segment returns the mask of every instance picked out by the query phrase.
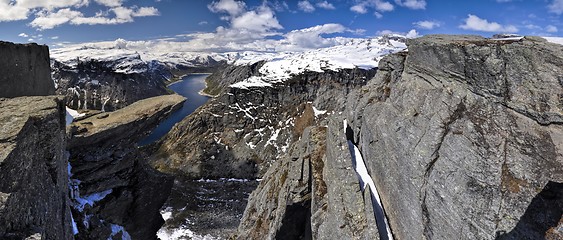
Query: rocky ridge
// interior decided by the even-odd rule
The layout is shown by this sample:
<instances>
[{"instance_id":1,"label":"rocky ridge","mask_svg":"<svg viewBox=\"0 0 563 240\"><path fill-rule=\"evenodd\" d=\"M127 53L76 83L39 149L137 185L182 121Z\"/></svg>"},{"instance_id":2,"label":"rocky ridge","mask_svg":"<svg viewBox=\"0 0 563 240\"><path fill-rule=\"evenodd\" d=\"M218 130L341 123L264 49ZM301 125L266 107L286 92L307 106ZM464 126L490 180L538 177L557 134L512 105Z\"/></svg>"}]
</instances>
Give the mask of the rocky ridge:
<instances>
[{"instance_id":1,"label":"rocky ridge","mask_svg":"<svg viewBox=\"0 0 563 240\"><path fill-rule=\"evenodd\" d=\"M303 159L310 161L309 169L318 161L302 153L290 158L291 153L308 151L320 140L314 140L290 146L291 152L276 162L251 197L238 232L238 238L276 238L284 236L281 230L296 214L294 205L308 206L307 199L315 199L314 195L325 183L328 189L320 202L326 203L319 209L312 206L297 208L300 221L307 223L297 236L308 236L323 239L332 228L345 239L363 239L362 233L369 232L369 238L377 238L376 233L364 227L375 225L369 219L373 214L369 198L356 202L351 201L361 193L359 187L346 188L349 182L357 182L350 164L336 169L345 172L334 176L334 164L347 164L350 155L343 146L345 140L339 123L347 119L352 130L349 137L357 144L378 190L395 239L448 239L461 237L465 239L558 239L562 236L563 168L560 116L563 110L561 77L563 73L563 46L549 43L541 38L529 37L507 40L491 40L474 36L433 35L407 41L408 52L389 55L380 61L377 75L364 86L345 95L344 100L332 99L346 103L342 113L329 116L315 125L321 127L327 125L326 148L321 175L307 169L308 162L298 164ZM330 182L337 182L339 192L330 192ZM301 175L306 176L314 176L303 186ZM349 226L360 230L351 233L346 230ZM318 216L329 216L320 222ZM340 226L327 229L321 226ZM330 152L338 151L341 157Z\"/></svg>"}]
</instances>

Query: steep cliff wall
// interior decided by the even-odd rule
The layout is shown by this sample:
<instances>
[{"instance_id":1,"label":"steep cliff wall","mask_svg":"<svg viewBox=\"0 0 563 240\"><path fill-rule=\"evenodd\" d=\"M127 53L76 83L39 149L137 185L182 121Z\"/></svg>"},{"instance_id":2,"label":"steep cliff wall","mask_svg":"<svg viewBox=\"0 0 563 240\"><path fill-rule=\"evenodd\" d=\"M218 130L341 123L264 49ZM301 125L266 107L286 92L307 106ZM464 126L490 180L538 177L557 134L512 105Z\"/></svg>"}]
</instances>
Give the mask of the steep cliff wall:
<instances>
[{"instance_id":1,"label":"steep cliff wall","mask_svg":"<svg viewBox=\"0 0 563 240\"><path fill-rule=\"evenodd\" d=\"M127 234L133 239L156 239L156 233L163 223L159 210L168 197L172 188L173 178L156 171L146 164L146 155L135 145L147 132L157 126L159 122L181 107L186 98L177 95L166 95L142 100L117 111L109 113L102 113L77 121L70 126L68 149L70 153L71 179L74 190L73 201L73 214L78 223L78 239L106 239L119 233L123 235Z\"/></svg>"},{"instance_id":2,"label":"steep cliff wall","mask_svg":"<svg viewBox=\"0 0 563 240\"><path fill-rule=\"evenodd\" d=\"M561 128L563 86L560 81L563 74L563 47L537 38L525 38L520 41L495 41L469 36L430 36L410 41L408 55L390 57L380 74L366 87L371 89L390 88L387 98L377 91L351 96L357 107L351 106L348 117L353 120L359 133L357 137L375 181L380 189L395 235L403 239L415 239L422 235L428 238L454 238L461 235L467 238L488 239L499 237L510 239L542 238L550 227L555 226L561 217L562 195L561 188L548 188L550 181L561 183L563 179L563 169ZM542 196L541 191L548 191L554 197L543 199L549 203L539 210L542 214L528 218L524 215L537 195Z\"/></svg>"},{"instance_id":3,"label":"steep cliff wall","mask_svg":"<svg viewBox=\"0 0 563 240\"><path fill-rule=\"evenodd\" d=\"M0 60L0 91L0 97L36 96L54 95L55 87L54 83L51 79L49 64L49 50L47 46L34 44L16 44L0 41L0 51L2 54L2 60Z\"/></svg>"},{"instance_id":4,"label":"steep cliff wall","mask_svg":"<svg viewBox=\"0 0 563 240\"><path fill-rule=\"evenodd\" d=\"M104 60L78 59L71 62L59 62L55 60L52 61L52 72L53 78L57 83L57 89L55 93L66 96L66 105L74 109L91 109L111 111L125 107L139 100L156 96L167 94L166 83L172 76L171 71L159 62L143 62L138 55L130 56L125 55L121 58Z\"/></svg>"},{"instance_id":5,"label":"steep cliff wall","mask_svg":"<svg viewBox=\"0 0 563 240\"><path fill-rule=\"evenodd\" d=\"M342 127L337 124L347 119L351 129L348 138L357 144L371 176L376 185L395 239L556 239L562 238L563 180L562 102L563 46L548 43L539 38L527 37L521 40L501 41L472 36L438 36L421 37L408 42L408 52L390 55L380 61L378 73L368 84L347 94L346 106L342 113L328 116L327 133L337 133ZM291 207L296 201L286 193L300 193L303 186L298 184L300 179L283 174L294 171L307 175L303 168L290 161L302 158L283 157L275 163L276 170L268 172L256 192L252 194L239 230L240 239L247 237L258 239L279 237L283 220L296 215ZM311 207L301 214L313 239L321 239L334 227L362 226L373 212L370 199L365 198L365 204L355 203L355 208L342 208L350 200L326 201L332 199L353 199L358 193L346 188L348 181L357 181L353 166L343 166L337 169L352 176L338 182L345 173L334 176L330 166L341 163L344 158L327 154L333 150L348 154L342 142L346 140L344 134L327 134L326 141L327 152L323 167L323 179L329 189L324 197L323 212ZM268 223L259 222L254 215L271 216ZM270 179L281 179L285 177L289 183L274 185ZM336 181L340 191L330 192L330 183ZM346 239L358 239L364 237L349 234ZM326 216L319 224L318 215ZM319 188L312 184L313 193ZM370 238L377 238L372 231ZM343 221L342 215L350 217Z\"/></svg>"},{"instance_id":6,"label":"steep cliff wall","mask_svg":"<svg viewBox=\"0 0 563 240\"><path fill-rule=\"evenodd\" d=\"M65 113L63 100L58 97L21 97L10 99L0 99L0 239L22 239L33 235L43 239L73 239L72 223L68 188L67 159L65 152Z\"/></svg>"}]
</instances>

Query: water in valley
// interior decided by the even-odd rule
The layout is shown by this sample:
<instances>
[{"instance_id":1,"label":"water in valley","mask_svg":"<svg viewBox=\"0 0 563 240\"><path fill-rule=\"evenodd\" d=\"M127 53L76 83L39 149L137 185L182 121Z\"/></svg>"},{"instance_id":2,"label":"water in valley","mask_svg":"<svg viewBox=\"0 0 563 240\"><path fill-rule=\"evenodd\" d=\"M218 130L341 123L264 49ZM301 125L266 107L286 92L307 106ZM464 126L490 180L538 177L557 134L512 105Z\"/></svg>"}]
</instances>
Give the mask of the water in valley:
<instances>
[{"instance_id":1,"label":"water in valley","mask_svg":"<svg viewBox=\"0 0 563 240\"><path fill-rule=\"evenodd\" d=\"M245 208L249 195L258 186L258 181L254 180L238 179L196 180L183 179L177 176L170 196L161 210L162 215L166 222L158 233L158 237L163 240L182 239L210 240L221 239L227 239L237 228ZM169 88L178 94L187 98L182 108L165 120L148 136L137 144L143 146L155 142L164 136L176 124L208 101L209 97L198 94L205 86L205 78L210 74L191 74L182 78L182 80L170 85Z\"/></svg>"},{"instance_id":2,"label":"water in valley","mask_svg":"<svg viewBox=\"0 0 563 240\"><path fill-rule=\"evenodd\" d=\"M180 95L187 98L187 99L181 109L175 112L168 118L161 122L158 127L154 129L152 133L138 143L139 146L143 146L158 140L171 130L174 125L193 112L199 107L208 101L209 97L199 94L200 90L205 89L205 80L209 74L190 74L185 76L179 81L170 85L169 88Z\"/></svg>"}]
</instances>

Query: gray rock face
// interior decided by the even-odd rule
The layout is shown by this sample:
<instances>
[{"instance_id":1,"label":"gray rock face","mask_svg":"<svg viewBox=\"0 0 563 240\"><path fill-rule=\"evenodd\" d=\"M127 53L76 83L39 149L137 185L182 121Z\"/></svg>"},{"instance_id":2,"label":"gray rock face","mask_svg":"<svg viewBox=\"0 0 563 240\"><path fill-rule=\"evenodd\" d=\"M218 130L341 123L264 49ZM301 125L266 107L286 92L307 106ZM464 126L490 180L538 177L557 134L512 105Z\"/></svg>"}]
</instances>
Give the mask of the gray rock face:
<instances>
[{"instance_id":1,"label":"gray rock face","mask_svg":"<svg viewBox=\"0 0 563 240\"><path fill-rule=\"evenodd\" d=\"M151 164L161 171L178 173L191 178L220 178L224 177L247 178L255 178L263 175L271 164L285 154L292 142L296 141L306 127L311 125L317 117L313 107L329 112L341 110L344 105L345 95L353 88L363 86L376 72L354 69L337 72L310 72L303 75L296 76L282 84L271 87L242 89L238 88L228 88L221 94L207 103L175 126L165 137ZM246 79L247 74L233 76L223 81L232 83ZM247 65L241 68L248 69Z\"/></svg>"},{"instance_id":2,"label":"gray rock face","mask_svg":"<svg viewBox=\"0 0 563 240\"><path fill-rule=\"evenodd\" d=\"M0 41L0 52L2 56L0 63L0 97L5 97L10 98L24 96L38 96L53 95L55 92L55 86L53 81L51 80L49 62L49 50L47 46L34 44L16 44Z\"/></svg>"},{"instance_id":3,"label":"gray rock face","mask_svg":"<svg viewBox=\"0 0 563 240\"><path fill-rule=\"evenodd\" d=\"M0 239L73 239L68 187L67 160L65 153L65 116L64 103L60 97L21 97L10 99L0 99Z\"/></svg>"},{"instance_id":4,"label":"gray rock face","mask_svg":"<svg viewBox=\"0 0 563 240\"><path fill-rule=\"evenodd\" d=\"M369 191L361 192L353 167L346 140L340 121L332 119L327 127L310 127L306 128L301 139L294 143L289 154L272 165L258 187L251 195L236 236L237 239L379 239L369 195Z\"/></svg>"},{"instance_id":5,"label":"gray rock face","mask_svg":"<svg viewBox=\"0 0 563 240\"><path fill-rule=\"evenodd\" d=\"M166 95L142 100L115 112L98 114L74 123L70 127L70 136L68 146L70 153L70 163L72 167L72 179L79 180L79 196L86 196L111 190L109 194L92 206L86 206L82 212L75 208L73 212L78 224L79 233L78 238L85 239L107 239L111 233L111 224L123 226L130 236L134 239L156 239L156 233L164 222L158 211L168 197L173 183L173 178L156 171L146 164L146 154L137 147L136 143L141 139L162 120L181 107L186 98L177 95Z\"/></svg>"},{"instance_id":6,"label":"gray rock face","mask_svg":"<svg viewBox=\"0 0 563 240\"><path fill-rule=\"evenodd\" d=\"M358 131L357 139L372 176L378 188L394 234L398 239L453 239L461 236L465 239L541 239L551 227L555 227L562 215L548 214L559 210L563 199L557 190L548 190L552 204L537 210L547 214L528 221L524 215L535 197L542 198L540 194L550 181L561 183L563 179L562 136L561 118L563 86L560 81L563 74L563 47L528 37L520 41L496 41L468 36L424 36L408 42L409 54L388 56L380 64L380 73L361 91L350 95L347 114Z\"/></svg>"},{"instance_id":7,"label":"gray rock face","mask_svg":"<svg viewBox=\"0 0 563 240\"><path fill-rule=\"evenodd\" d=\"M320 143L306 134L290 148L290 152L274 163L257 190L252 194L239 229L239 238L258 239L277 238L288 217L295 216L294 205L300 203L301 219L292 222L305 222L305 229L310 229L312 239L372 239L378 237L367 194L361 200L353 189L357 179L347 162L348 152L344 149L346 138L337 125L345 118L353 130L350 137L354 139L361 151L369 172L377 187L395 239L558 239L562 237L563 192L563 128L561 124L563 87L561 80L563 73L563 47L532 37L526 37L520 41L508 40L490 40L473 36L448 36L438 35L419 38L408 42L409 51L387 56L380 63L377 75L364 86L347 94L345 102L336 97L334 101L346 103L341 115L330 115L327 120L317 119L312 126L328 125L322 175L326 188L326 194L308 205L301 194L309 185L299 185L296 176L307 175L307 164L301 165L302 154L291 157L302 146L310 146ZM310 180L312 193L318 187L320 181Z\"/></svg>"},{"instance_id":8,"label":"gray rock face","mask_svg":"<svg viewBox=\"0 0 563 240\"><path fill-rule=\"evenodd\" d=\"M66 96L66 105L74 109L90 109L112 111L122 108L142 99L163 95L167 94L166 83L172 76L170 70L158 62L143 62L137 54L136 59L117 59L105 61L87 60L83 61L77 60L78 62L73 65L69 65L53 60L51 65L53 78L57 83L57 94ZM119 68L126 67L126 70Z\"/></svg>"},{"instance_id":9,"label":"gray rock face","mask_svg":"<svg viewBox=\"0 0 563 240\"><path fill-rule=\"evenodd\" d=\"M254 75L257 75L260 68L264 63L263 61L248 65L239 66L235 65L228 65L224 67L218 69L206 79L206 89L203 90L204 93L215 96L222 92L232 84L236 82Z\"/></svg>"}]
</instances>

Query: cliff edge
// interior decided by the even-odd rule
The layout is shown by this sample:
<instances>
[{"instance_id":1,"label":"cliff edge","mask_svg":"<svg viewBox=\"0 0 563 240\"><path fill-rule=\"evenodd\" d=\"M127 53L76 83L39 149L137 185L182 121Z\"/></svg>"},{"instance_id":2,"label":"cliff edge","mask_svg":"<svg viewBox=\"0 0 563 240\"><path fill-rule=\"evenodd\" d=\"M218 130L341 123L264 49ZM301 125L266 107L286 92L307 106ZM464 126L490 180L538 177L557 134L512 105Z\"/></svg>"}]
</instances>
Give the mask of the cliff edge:
<instances>
[{"instance_id":1,"label":"cliff edge","mask_svg":"<svg viewBox=\"0 0 563 240\"><path fill-rule=\"evenodd\" d=\"M72 225L68 187L67 160L65 153L65 112L62 98L53 96L48 97L22 97L10 99L0 99L0 180L0 234L1 239L21 239L32 236L44 239L73 239Z\"/></svg>"},{"instance_id":2,"label":"cliff edge","mask_svg":"<svg viewBox=\"0 0 563 240\"><path fill-rule=\"evenodd\" d=\"M364 86L345 95L345 109L316 123L320 127L326 127L326 147L316 153L310 150L319 140L308 140L307 134L301 138L309 143L292 144L288 156L277 161L251 197L237 235L241 240L249 237L255 239L283 237L289 226L295 236L318 238L337 236L347 239L363 239L367 235L374 239L387 239L387 235L372 229L375 204L368 196L357 202L359 192L375 191L371 188L360 188L358 158L346 145L356 146L377 189L392 236L397 239L560 239L563 235L563 128L561 120L563 115L563 46L550 43L541 38L527 37L517 40L493 40L475 36L433 35L407 41L408 51L386 56L379 63L378 74ZM297 229L289 225L300 218L305 227ZM341 123L346 119L348 130L344 135ZM350 181L359 185L349 188Z\"/></svg>"}]
</instances>

